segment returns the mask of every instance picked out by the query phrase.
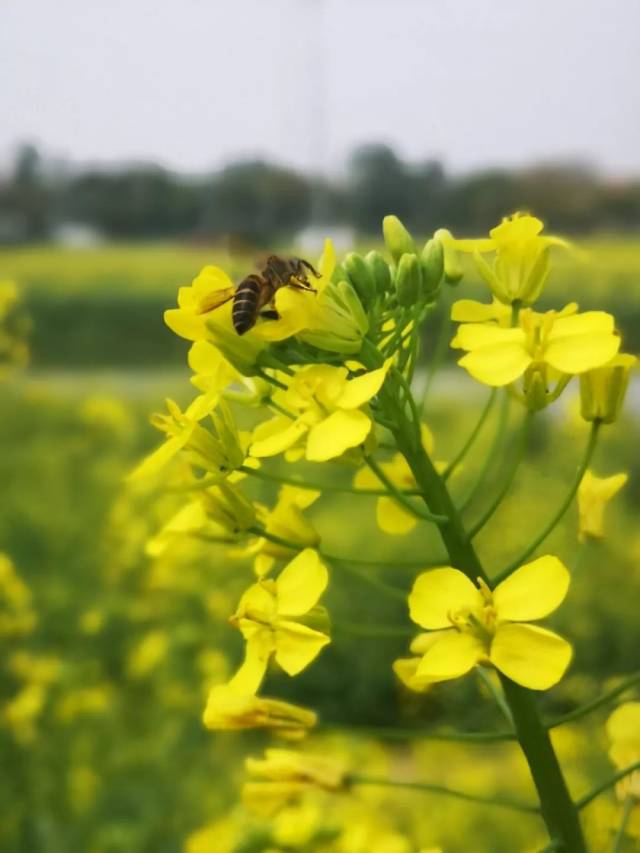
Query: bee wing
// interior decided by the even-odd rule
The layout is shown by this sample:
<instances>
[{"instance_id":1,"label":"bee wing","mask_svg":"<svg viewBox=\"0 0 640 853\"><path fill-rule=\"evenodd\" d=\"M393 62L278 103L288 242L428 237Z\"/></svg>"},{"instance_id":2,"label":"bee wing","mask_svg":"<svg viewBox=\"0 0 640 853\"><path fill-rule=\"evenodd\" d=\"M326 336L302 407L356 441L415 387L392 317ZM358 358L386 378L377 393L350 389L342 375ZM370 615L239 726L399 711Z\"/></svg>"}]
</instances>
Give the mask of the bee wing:
<instances>
[{"instance_id":1,"label":"bee wing","mask_svg":"<svg viewBox=\"0 0 640 853\"><path fill-rule=\"evenodd\" d=\"M235 287L230 287L215 291L208 295L201 303L199 307L198 314L205 314L221 306L233 298L235 291Z\"/></svg>"}]
</instances>

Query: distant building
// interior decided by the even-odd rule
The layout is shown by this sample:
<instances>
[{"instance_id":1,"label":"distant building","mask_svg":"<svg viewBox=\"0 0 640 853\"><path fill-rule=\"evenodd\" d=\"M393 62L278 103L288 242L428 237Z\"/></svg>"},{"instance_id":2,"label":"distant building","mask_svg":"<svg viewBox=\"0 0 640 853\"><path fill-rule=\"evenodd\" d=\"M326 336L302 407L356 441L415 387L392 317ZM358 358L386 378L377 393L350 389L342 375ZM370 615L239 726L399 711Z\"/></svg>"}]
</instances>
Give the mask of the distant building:
<instances>
[{"instance_id":1,"label":"distant building","mask_svg":"<svg viewBox=\"0 0 640 853\"><path fill-rule=\"evenodd\" d=\"M105 242L105 236L101 230L89 224L80 222L67 221L57 225L52 229L51 236L52 241L62 246L70 248L90 248L101 244Z\"/></svg>"},{"instance_id":2,"label":"distant building","mask_svg":"<svg viewBox=\"0 0 640 853\"><path fill-rule=\"evenodd\" d=\"M338 254L342 254L352 249L355 242L355 232L353 228L347 225L319 225L315 224L306 227L297 233L292 243L302 251L312 255L319 254L322 250L326 237L331 239Z\"/></svg>"}]
</instances>

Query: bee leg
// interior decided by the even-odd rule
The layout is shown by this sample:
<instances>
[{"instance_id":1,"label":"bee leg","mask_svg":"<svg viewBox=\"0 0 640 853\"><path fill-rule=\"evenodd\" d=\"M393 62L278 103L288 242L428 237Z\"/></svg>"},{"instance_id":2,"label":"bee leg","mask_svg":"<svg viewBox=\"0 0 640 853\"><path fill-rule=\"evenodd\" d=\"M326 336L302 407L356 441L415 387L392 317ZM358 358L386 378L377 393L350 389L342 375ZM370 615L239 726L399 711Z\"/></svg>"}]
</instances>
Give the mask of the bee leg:
<instances>
[{"instance_id":1,"label":"bee leg","mask_svg":"<svg viewBox=\"0 0 640 853\"><path fill-rule=\"evenodd\" d=\"M317 272L313 265L304 259L300 259L299 264L309 270L317 279L321 278L321 274Z\"/></svg>"},{"instance_id":2,"label":"bee leg","mask_svg":"<svg viewBox=\"0 0 640 853\"><path fill-rule=\"evenodd\" d=\"M276 320L280 318L279 313L274 309L265 309L260 312L260 316L265 319Z\"/></svg>"},{"instance_id":3,"label":"bee leg","mask_svg":"<svg viewBox=\"0 0 640 853\"><path fill-rule=\"evenodd\" d=\"M305 281L304 281L297 278L290 280L288 286L298 290L315 293L316 289L314 288Z\"/></svg>"}]
</instances>

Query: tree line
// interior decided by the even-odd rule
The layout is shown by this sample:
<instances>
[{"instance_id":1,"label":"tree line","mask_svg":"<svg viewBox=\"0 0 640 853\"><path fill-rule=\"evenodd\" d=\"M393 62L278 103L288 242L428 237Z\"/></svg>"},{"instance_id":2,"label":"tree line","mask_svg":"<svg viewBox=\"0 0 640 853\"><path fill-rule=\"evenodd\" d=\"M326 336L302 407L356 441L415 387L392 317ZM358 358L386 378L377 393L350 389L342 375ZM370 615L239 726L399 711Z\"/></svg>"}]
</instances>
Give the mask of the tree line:
<instances>
[{"instance_id":1,"label":"tree line","mask_svg":"<svg viewBox=\"0 0 640 853\"><path fill-rule=\"evenodd\" d=\"M567 233L587 233L599 230L640 230L640 178L615 181L580 163L544 164L518 170L496 168L479 170L465 175L450 175L438 161L406 162L388 145L369 144L354 150L341 179L322 179L262 160L239 161L204 176L186 175L151 164L131 164L109 167L74 168L49 161L32 145L21 146L10 168L0 178L0 243L34 242L52 239L62 225L72 223L86 226L113 240L180 239L234 241L251 247L284 242L309 225L345 225L361 236L377 235L382 216L395 212L414 232L426 234L443 225L459 233L480 233L508 211L532 210L551 228Z\"/></svg>"}]
</instances>

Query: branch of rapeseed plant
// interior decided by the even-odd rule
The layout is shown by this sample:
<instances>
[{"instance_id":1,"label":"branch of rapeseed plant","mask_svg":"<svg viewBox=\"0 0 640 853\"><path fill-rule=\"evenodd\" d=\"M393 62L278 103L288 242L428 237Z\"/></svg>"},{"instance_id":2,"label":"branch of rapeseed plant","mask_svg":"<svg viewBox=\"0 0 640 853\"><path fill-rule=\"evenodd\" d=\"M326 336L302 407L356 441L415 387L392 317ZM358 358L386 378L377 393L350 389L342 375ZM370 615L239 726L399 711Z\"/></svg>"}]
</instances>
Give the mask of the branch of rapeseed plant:
<instances>
[{"instance_id":1,"label":"branch of rapeseed plant","mask_svg":"<svg viewBox=\"0 0 640 853\"><path fill-rule=\"evenodd\" d=\"M516 559L493 578L494 585L498 583L510 575L531 556L557 526L569 508L573 500L585 473L588 468L596 446L601 422L596 420L592 424L586 448L569 491L555 514L543 529L527 547Z\"/></svg>"},{"instance_id":2,"label":"branch of rapeseed plant","mask_svg":"<svg viewBox=\"0 0 640 853\"><path fill-rule=\"evenodd\" d=\"M547 728L552 729L557 727L574 721L609 703L635 685L640 683L640 672L636 672L625 679L615 687L600 696L557 718L548 724Z\"/></svg>"},{"instance_id":3,"label":"branch of rapeseed plant","mask_svg":"<svg viewBox=\"0 0 640 853\"><path fill-rule=\"evenodd\" d=\"M559 838L566 849L572 853L582 853L586 850L577 810L571 798L548 732L541 722L532 693L500 673L500 678L506 699L512 714L518 739L530 769L540 800L541 812L551 838ZM407 422L400 400L404 389L391 371L379 396L388 410L399 412L399 422L394 434L399 451L404 455L430 512L447 515L450 523L437 527L449 555L450 565L460 570L475 583L481 578L490 588L492 584L483 568L446 486L425 449L415 438L419 424Z\"/></svg>"},{"instance_id":4,"label":"branch of rapeseed plant","mask_svg":"<svg viewBox=\"0 0 640 853\"><path fill-rule=\"evenodd\" d=\"M527 412L507 474L500 488L485 510L483 514L469 532L469 537L474 538L490 520L501 504L512 485L516 474L522 461L527 444L528 437L533 416L533 412Z\"/></svg>"},{"instance_id":5,"label":"branch of rapeseed plant","mask_svg":"<svg viewBox=\"0 0 640 853\"><path fill-rule=\"evenodd\" d=\"M431 522L438 524L446 523L448 520L446 516L433 514L427 511L418 509L392 482L373 458L367 454L363 454L364 461L384 486L388 489L387 495L391 496L411 514L418 519Z\"/></svg>"},{"instance_id":6,"label":"branch of rapeseed plant","mask_svg":"<svg viewBox=\"0 0 640 853\"><path fill-rule=\"evenodd\" d=\"M365 582L382 593L396 600L406 601L406 592L380 580L376 576L361 570L352 565L350 560L328 554L318 549L319 556L333 565ZM267 539L275 544L297 552L304 550L303 546L273 534L261 527L249 527L248 532L260 537Z\"/></svg>"},{"instance_id":7,"label":"branch of rapeseed plant","mask_svg":"<svg viewBox=\"0 0 640 853\"><path fill-rule=\"evenodd\" d=\"M332 628L333 632L349 634L355 636L383 638L404 637L412 636L416 633L413 628L408 626L362 625L357 623L353 623L338 621L332 619Z\"/></svg>"},{"instance_id":8,"label":"branch of rapeseed plant","mask_svg":"<svg viewBox=\"0 0 640 853\"><path fill-rule=\"evenodd\" d=\"M621 851L627 828L633 809L636 804L636 799L630 795L625 798L620 824L612 848L612 853L618 853Z\"/></svg>"},{"instance_id":9,"label":"branch of rapeseed plant","mask_svg":"<svg viewBox=\"0 0 640 853\"><path fill-rule=\"evenodd\" d=\"M497 396L497 389L493 388L490 393L485 405L476 423L466 441L458 453L444 470L442 476L445 481L448 479L465 457L475 442L493 407Z\"/></svg>"},{"instance_id":10,"label":"branch of rapeseed plant","mask_svg":"<svg viewBox=\"0 0 640 853\"><path fill-rule=\"evenodd\" d=\"M385 489L359 488L347 485L338 485L318 482L307 479L303 480L299 478L272 474L260 469L256 469L241 465L238 470L256 478L271 482L294 485L298 488L315 491L323 491L335 493L352 494L374 496L389 496L389 491ZM400 493L407 496L419 496L421 492L417 489L399 489Z\"/></svg>"},{"instance_id":11,"label":"branch of rapeseed plant","mask_svg":"<svg viewBox=\"0 0 640 853\"><path fill-rule=\"evenodd\" d=\"M492 444L485 456L482 467L475 481L468 490L466 494L458 505L459 511L464 511L482 488L490 471L493 466L496 457L502 449L508 421L509 407L510 400L509 395L505 393L502 400L496 430Z\"/></svg>"},{"instance_id":12,"label":"branch of rapeseed plant","mask_svg":"<svg viewBox=\"0 0 640 853\"><path fill-rule=\"evenodd\" d=\"M448 796L454 798L485 805L493 805L533 814L539 814L539 807L511 798L498 796L494 797L479 795L450 788L446 786L433 783L389 780L353 774L347 777L347 785L355 786L362 785L401 788Z\"/></svg>"},{"instance_id":13,"label":"branch of rapeseed plant","mask_svg":"<svg viewBox=\"0 0 640 853\"><path fill-rule=\"evenodd\" d=\"M640 761L637 761L610 775L590 792L575 802L577 808L581 810L587 806L602 793L612 787L618 782L635 771L640 769Z\"/></svg>"},{"instance_id":14,"label":"branch of rapeseed plant","mask_svg":"<svg viewBox=\"0 0 640 853\"><path fill-rule=\"evenodd\" d=\"M346 729L351 733L366 737L373 737L395 741L410 741L419 739L443 742L478 743L488 743L512 741L516 739L515 733L507 731L487 732L434 731L429 729L409 729L393 727L376 727L342 724L326 724L327 726Z\"/></svg>"}]
</instances>

